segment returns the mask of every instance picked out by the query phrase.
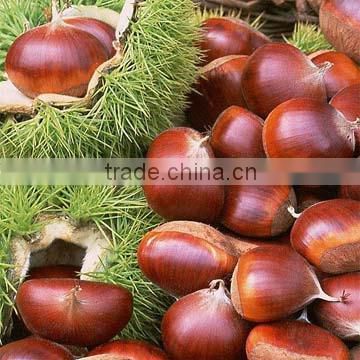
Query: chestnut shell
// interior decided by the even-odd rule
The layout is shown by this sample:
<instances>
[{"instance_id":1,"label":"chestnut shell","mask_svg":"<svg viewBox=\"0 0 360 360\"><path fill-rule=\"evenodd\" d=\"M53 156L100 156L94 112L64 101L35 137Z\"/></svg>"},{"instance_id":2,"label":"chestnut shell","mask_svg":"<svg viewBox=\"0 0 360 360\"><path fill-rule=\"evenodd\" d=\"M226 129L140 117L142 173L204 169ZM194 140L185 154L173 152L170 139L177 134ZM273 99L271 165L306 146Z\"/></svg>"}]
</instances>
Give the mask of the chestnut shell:
<instances>
[{"instance_id":1,"label":"chestnut shell","mask_svg":"<svg viewBox=\"0 0 360 360\"><path fill-rule=\"evenodd\" d=\"M358 62L360 62L360 7L357 0L323 0L320 9L320 17L319 15L321 29L328 41L339 51L343 52Z\"/></svg>"},{"instance_id":2,"label":"chestnut shell","mask_svg":"<svg viewBox=\"0 0 360 360\"><path fill-rule=\"evenodd\" d=\"M360 270L360 202L349 199L334 199L318 203L305 210L296 221L291 231L291 242L294 249L307 259L311 263L323 272L333 274L351 272Z\"/></svg>"},{"instance_id":3,"label":"chestnut shell","mask_svg":"<svg viewBox=\"0 0 360 360\"><path fill-rule=\"evenodd\" d=\"M20 314L26 326L32 333L66 345L89 346L94 346L108 341L126 326L132 315L132 294L127 290L119 286L80 280L68 279L36 279L26 281L19 287L16 298L16 304Z\"/></svg>"},{"instance_id":4,"label":"chestnut shell","mask_svg":"<svg viewBox=\"0 0 360 360\"><path fill-rule=\"evenodd\" d=\"M73 360L74 358L70 352L64 347L55 343L41 338L35 337L29 337L24 339L16 341L0 347L0 360L43 360L47 359L56 360Z\"/></svg>"},{"instance_id":5,"label":"chestnut shell","mask_svg":"<svg viewBox=\"0 0 360 360\"><path fill-rule=\"evenodd\" d=\"M94 36L87 32L62 22L56 22L37 27L26 32L15 40L8 52L5 63L5 69L11 81L21 92L29 97L34 98L41 94L53 93L77 97L85 96L89 82L98 66L105 62L108 58L108 52L105 46Z\"/></svg>"},{"instance_id":6,"label":"chestnut shell","mask_svg":"<svg viewBox=\"0 0 360 360\"><path fill-rule=\"evenodd\" d=\"M269 324L262 324L255 327L250 333L246 343L247 355L249 360L272 360L276 359L283 360L320 360L324 359L339 360L349 360L350 356L349 352L344 343L335 336L317 326L300 321L286 321Z\"/></svg>"}]
</instances>

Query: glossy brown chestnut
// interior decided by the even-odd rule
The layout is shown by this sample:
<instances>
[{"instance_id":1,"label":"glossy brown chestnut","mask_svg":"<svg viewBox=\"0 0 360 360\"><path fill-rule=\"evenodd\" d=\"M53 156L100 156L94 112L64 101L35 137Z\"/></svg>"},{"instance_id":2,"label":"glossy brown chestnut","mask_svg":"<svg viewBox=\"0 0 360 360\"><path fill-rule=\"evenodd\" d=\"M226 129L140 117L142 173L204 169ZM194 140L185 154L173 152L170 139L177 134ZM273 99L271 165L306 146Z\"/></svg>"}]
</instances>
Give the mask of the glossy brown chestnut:
<instances>
[{"instance_id":1,"label":"glossy brown chestnut","mask_svg":"<svg viewBox=\"0 0 360 360\"><path fill-rule=\"evenodd\" d=\"M221 212L224 200L224 188L220 185L203 185L199 184L191 185L173 184L175 185L161 185L161 182L155 182L143 186L144 192L149 205L158 214L168 220L192 220L207 223L211 223L215 222ZM175 167L181 172L181 167L188 159L192 160L201 159L203 165L212 162L214 157L213 151L208 143L207 138L203 137L200 133L190 128L180 127L167 130L160 134L151 144L147 154L147 160L150 168L153 164L158 168L160 173L168 174L170 166ZM163 169L158 159L169 159L169 166L165 165Z\"/></svg>"},{"instance_id":2,"label":"glossy brown chestnut","mask_svg":"<svg viewBox=\"0 0 360 360\"><path fill-rule=\"evenodd\" d=\"M115 55L115 49L113 43L115 40L115 29L106 23L95 19L82 17L73 17L64 19L64 22L75 27L91 34L95 37L104 45L107 50L108 58L110 58Z\"/></svg>"},{"instance_id":3,"label":"glossy brown chestnut","mask_svg":"<svg viewBox=\"0 0 360 360\"><path fill-rule=\"evenodd\" d=\"M312 319L320 326L328 330L335 335L345 340L354 341L360 341L360 272L355 272L324 279L321 281L321 285L325 292L334 297L344 297L344 301L339 303L329 303L322 301L315 301L310 307Z\"/></svg>"},{"instance_id":4,"label":"glossy brown chestnut","mask_svg":"<svg viewBox=\"0 0 360 360\"><path fill-rule=\"evenodd\" d=\"M234 272L231 284L231 297L233 305L239 314L244 318L250 321L257 322L265 322L283 319L300 310L317 298L323 299L327 301L340 301L340 298L331 297L324 293L313 270L304 258L303 258L288 246L282 245L270 245L253 249L241 256Z\"/></svg>"},{"instance_id":5,"label":"glossy brown chestnut","mask_svg":"<svg viewBox=\"0 0 360 360\"><path fill-rule=\"evenodd\" d=\"M241 318L236 312L231 302L227 289L222 281L213 281L209 289L200 290L182 298L172 305L165 314L162 323L162 336L165 349L169 356L173 360L192 360L196 359L207 360L240 360L245 352L245 344L246 338L250 329L249 323Z\"/></svg>"},{"instance_id":6,"label":"glossy brown chestnut","mask_svg":"<svg viewBox=\"0 0 360 360\"><path fill-rule=\"evenodd\" d=\"M49 266L35 267L30 269L27 275L27 279L51 278L78 278L81 268L76 266L60 265L52 265L54 266Z\"/></svg>"},{"instance_id":7,"label":"glossy brown chestnut","mask_svg":"<svg viewBox=\"0 0 360 360\"><path fill-rule=\"evenodd\" d=\"M0 347L0 360L43 360L47 359L56 360L73 360L74 358L68 350L62 346L47 340L41 338L35 337L29 337L22 340L16 341Z\"/></svg>"},{"instance_id":8,"label":"glossy brown chestnut","mask_svg":"<svg viewBox=\"0 0 360 360\"><path fill-rule=\"evenodd\" d=\"M91 356L105 354L110 354L118 356L128 360L168 360L168 358L164 351L159 348L148 343L143 341L133 340L115 340L115 341L105 344L99 346L89 352L88 356Z\"/></svg>"},{"instance_id":9,"label":"glossy brown chestnut","mask_svg":"<svg viewBox=\"0 0 360 360\"><path fill-rule=\"evenodd\" d=\"M319 67L326 62L330 62L333 66L325 72L324 77L325 85L327 93L328 98L332 98L335 94L344 88L356 84L360 84L360 70L357 64L350 58L346 55L340 52L332 51L326 51L312 58L313 63Z\"/></svg>"},{"instance_id":10,"label":"glossy brown chestnut","mask_svg":"<svg viewBox=\"0 0 360 360\"><path fill-rule=\"evenodd\" d=\"M308 260L312 264L322 271L331 274L343 273L360 270L360 202L348 199L333 199L316 204L305 210L296 221L291 231L291 242L294 249Z\"/></svg>"},{"instance_id":11,"label":"glossy brown chestnut","mask_svg":"<svg viewBox=\"0 0 360 360\"><path fill-rule=\"evenodd\" d=\"M100 42L97 37L63 21L60 16L56 16L51 23L27 31L15 40L8 52L5 63L5 68L10 80L21 92L29 97L34 98L41 94L52 93L80 97L85 95L89 82L97 67L108 59L109 55L107 47Z\"/></svg>"},{"instance_id":12,"label":"glossy brown chestnut","mask_svg":"<svg viewBox=\"0 0 360 360\"><path fill-rule=\"evenodd\" d=\"M354 122L358 119L360 119L360 84L356 84L348 87L340 91L331 99L330 104L342 113L348 121ZM355 140L356 144L355 153L355 157L360 156L360 128L355 131Z\"/></svg>"},{"instance_id":13,"label":"glossy brown chestnut","mask_svg":"<svg viewBox=\"0 0 360 360\"><path fill-rule=\"evenodd\" d=\"M243 71L241 83L244 97L248 108L253 112L263 118L264 118L277 106L290 99L302 97L307 97L321 101L326 103L326 91L323 77L327 66L321 69L314 65L306 55L292 45L276 43L277 44L267 44L257 50L250 56ZM285 73L287 79L281 80Z\"/></svg>"},{"instance_id":14,"label":"glossy brown chestnut","mask_svg":"<svg viewBox=\"0 0 360 360\"><path fill-rule=\"evenodd\" d=\"M297 211L301 213L303 211L307 208L319 202L336 198L337 196L337 188L330 186L324 186L317 188L311 188L304 186L299 186L295 188L297 203Z\"/></svg>"},{"instance_id":15,"label":"glossy brown chestnut","mask_svg":"<svg viewBox=\"0 0 360 360\"><path fill-rule=\"evenodd\" d=\"M265 154L262 143L262 138L263 120L256 115L241 107L237 106L231 106L222 112L217 119L213 127L210 138L210 144L216 156L220 158L254 158L265 157Z\"/></svg>"},{"instance_id":16,"label":"glossy brown chestnut","mask_svg":"<svg viewBox=\"0 0 360 360\"><path fill-rule=\"evenodd\" d=\"M225 201L221 218L222 224L229 229L241 235L256 237L271 237L276 236L287 231L294 222L287 210L290 204L296 207L296 200L294 190L288 186L267 186L237 185L226 187Z\"/></svg>"},{"instance_id":17,"label":"glossy brown chestnut","mask_svg":"<svg viewBox=\"0 0 360 360\"><path fill-rule=\"evenodd\" d=\"M202 25L203 33L202 40L200 44L201 51L202 49L205 55L204 61L208 63L218 58L230 55L248 55L252 54L254 50L261 46L270 42L270 39L260 32L252 28L245 22L239 19L227 17L218 17L205 20Z\"/></svg>"},{"instance_id":18,"label":"glossy brown chestnut","mask_svg":"<svg viewBox=\"0 0 360 360\"><path fill-rule=\"evenodd\" d=\"M341 198L346 198L355 200L360 201L360 185L341 185L340 187L340 191L339 193Z\"/></svg>"},{"instance_id":19,"label":"glossy brown chestnut","mask_svg":"<svg viewBox=\"0 0 360 360\"><path fill-rule=\"evenodd\" d=\"M19 288L16 299L16 305L25 324L32 333L57 342L69 345L86 346L94 346L108 341L126 326L131 317L132 311L132 294L123 287L108 284L68 279L35 279L24 282Z\"/></svg>"},{"instance_id":20,"label":"glossy brown chestnut","mask_svg":"<svg viewBox=\"0 0 360 360\"><path fill-rule=\"evenodd\" d=\"M320 9L320 26L322 31L329 42L338 50L346 54L358 62L360 62L360 7L358 1L338 0L323 0Z\"/></svg>"},{"instance_id":21,"label":"glossy brown chestnut","mask_svg":"<svg viewBox=\"0 0 360 360\"><path fill-rule=\"evenodd\" d=\"M347 121L343 115L334 109L331 105L315 100L308 98L300 98L287 101L275 108L266 119L263 132L263 143L265 151L268 157L275 158L330 158L353 157L355 148L355 144L354 131L360 126Z\"/></svg>"},{"instance_id":22,"label":"glossy brown chestnut","mask_svg":"<svg viewBox=\"0 0 360 360\"><path fill-rule=\"evenodd\" d=\"M317 326L300 321L286 321L269 324L261 324L252 329L246 343L246 348L248 360L272 360L276 359L283 360L321 360L325 359L334 360L349 360L350 356L349 351L344 343L339 339L325 330Z\"/></svg>"},{"instance_id":23,"label":"glossy brown chestnut","mask_svg":"<svg viewBox=\"0 0 360 360\"><path fill-rule=\"evenodd\" d=\"M195 129L202 130L211 128L222 111L232 105L245 106L245 102L241 88L241 81L242 73L248 57L239 55L232 55L217 59L207 65L200 70L200 76L195 86L195 88L190 95L190 106L186 111L187 118L191 124Z\"/></svg>"},{"instance_id":24,"label":"glossy brown chestnut","mask_svg":"<svg viewBox=\"0 0 360 360\"><path fill-rule=\"evenodd\" d=\"M138 251L138 265L146 277L170 294L177 296L182 296L207 287L212 280L230 277L237 262L236 250L232 246L232 242L221 233L208 225L189 221L174 221L159 226L146 234L140 244Z\"/></svg>"}]
</instances>

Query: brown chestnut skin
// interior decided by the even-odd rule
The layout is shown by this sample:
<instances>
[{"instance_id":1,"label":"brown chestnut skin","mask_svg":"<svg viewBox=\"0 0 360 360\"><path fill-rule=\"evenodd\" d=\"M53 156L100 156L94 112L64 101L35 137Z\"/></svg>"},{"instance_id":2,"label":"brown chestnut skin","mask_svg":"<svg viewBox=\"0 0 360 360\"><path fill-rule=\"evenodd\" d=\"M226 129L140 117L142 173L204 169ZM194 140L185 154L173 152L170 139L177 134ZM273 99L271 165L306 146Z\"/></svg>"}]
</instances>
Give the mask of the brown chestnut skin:
<instances>
[{"instance_id":1,"label":"brown chestnut skin","mask_svg":"<svg viewBox=\"0 0 360 360\"><path fill-rule=\"evenodd\" d=\"M79 278L79 273L81 270L81 268L76 266L62 265L52 265L48 266L36 267L30 269L27 275L27 279L50 278Z\"/></svg>"},{"instance_id":2,"label":"brown chestnut skin","mask_svg":"<svg viewBox=\"0 0 360 360\"><path fill-rule=\"evenodd\" d=\"M80 29L89 33L95 37L104 45L106 49L108 54L108 59L114 56L116 52L113 43L115 40L115 29L108 24L98 20L92 18L80 17L73 17L64 19L64 23L74 26L79 29Z\"/></svg>"},{"instance_id":3,"label":"brown chestnut skin","mask_svg":"<svg viewBox=\"0 0 360 360\"><path fill-rule=\"evenodd\" d=\"M291 243L294 249L307 259L309 262L325 273L334 274L356 271L360 271L360 202L348 199L333 199L316 204L305 210L296 221L291 231Z\"/></svg>"},{"instance_id":4,"label":"brown chestnut skin","mask_svg":"<svg viewBox=\"0 0 360 360\"><path fill-rule=\"evenodd\" d=\"M34 98L41 94L52 93L80 97L86 94L89 82L97 67L108 59L108 53L106 47L93 35L59 20L27 31L15 40L8 52L5 63L5 69L12 83L24 94L29 97Z\"/></svg>"},{"instance_id":5,"label":"brown chestnut skin","mask_svg":"<svg viewBox=\"0 0 360 360\"><path fill-rule=\"evenodd\" d=\"M164 347L166 352L172 360L193 360L197 359L206 360L235 360L242 359L244 355L246 338L250 329L250 324L239 316L232 305L227 290L222 282L222 287L199 290L180 299L172 305L164 315L161 328Z\"/></svg>"},{"instance_id":6,"label":"brown chestnut skin","mask_svg":"<svg viewBox=\"0 0 360 360\"><path fill-rule=\"evenodd\" d=\"M267 324L261 324L252 329L246 343L246 348L248 360L272 360L276 359L281 360L321 360L325 359L334 360L350 360L350 356L349 351L344 343L339 339L325 330L317 326L300 321L292 320Z\"/></svg>"},{"instance_id":7,"label":"brown chestnut skin","mask_svg":"<svg viewBox=\"0 0 360 360\"><path fill-rule=\"evenodd\" d=\"M335 110L331 105L308 98L299 98L287 101L275 108L270 114L265 121L263 132L263 143L265 151L268 157L273 158L343 158L353 157L355 148L354 130L350 122L345 119L342 114Z\"/></svg>"},{"instance_id":8,"label":"brown chestnut skin","mask_svg":"<svg viewBox=\"0 0 360 360\"><path fill-rule=\"evenodd\" d=\"M330 104L342 113L348 121L354 122L360 118L360 84L356 84L348 87L340 91L331 99ZM356 144L355 151L355 157L360 156L360 128L355 131L355 140Z\"/></svg>"},{"instance_id":9,"label":"brown chestnut skin","mask_svg":"<svg viewBox=\"0 0 360 360\"><path fill-rule=\"evenodd\" d=\"M66 345L89 346L94 346L108 341L126 326L132 315L132 294L123 287L101 283L69 279L35 279L24 282L19 288L16 298L16 305L27 328L34 334Z\"/></svg>"},{"instance_id":10,"label":"brown chestnut skin","mask_svg":"<svg viewBox=\"0 0 360 360\"><path fill-rule=\"evenodd\" d=\"M298 206L297 207L297 211L298 213L303 211L307 208L313 205L322 201L333 199L337 197L337 188L332 186L324 186L317 188L311 188L304 186L296 186L295 189L296 197Z\"/></svg>"},{"instance_id":11,"label":"brown chestnut skin","mask_svg":"<svg viewBox=\"0 0 360 360\"><path fill-rule=\"evenodd\" d=\"M235 55L232 55L217 59L207 65L200 70L200 76L195 86L195 88L190 95L190 105L186 112L187 119L194 128L201 131L211 128L222 111L232 105L246 106L241 89L241 82L242 72L248 58L248 56Z\"/></svg>"},{"instance_id":12,"label":"brown chestnut skin","mask_svg":"<svg viewBox=\"0 0 360 360\"><path fill-rule=\"evenodd\" d=\"M347 198L355 200L360 201L360 185L342 185L341 184L339 193L341 198Z\"/></svg>"},{"instance_id":13,"label":"brown chestnut skin","mask_svg":"<svg viewBox=\"0 0 360 360\"><path fill-rule=\"evenodd\" d=\"M320 9L319 17L320 21L320 27L326 38L335 48L337 50L346 54L357 62L360 62L360 9L358 1L338 0L323 0Z\"/></svg>"},{"instance_id":14,"label":"brown chestnut skin","mask_svg":"<svg viewBox=\"0 0 360 360\"><path fill-rule=\"evenodd\" d=\"M224 235L208 225L187 221L177 221L163 224L148 233L142 239L138 249L138 263L140 268L146 277L163 289L174 296L182 296L207 287L212 280L219 279L223 279L231 275L237 262L237 258L235 250L231 246L231 242L226 239Z\"/></svg>"},{"instance_id":15,"label":"brown chestnut skin","mask_svg":"<svg viewBox=\"0 0 360 360\"><path fill-rule=\"evenodd\" d=\"M305 97L312 98L325 103L327 99L323 75L324 70L319 68L313 64L309 58L298 49L288 44L275 43L265 45L255 51L249 58L244 68L241 83L244 97L248 108L260 117L264 118L274 109L279 105L290 99Z\"/></svg>"},{"instance_id":16,"label":"brown chestnut skin","mask_svg":"<svg viewBox=\"0 0 360 360\"><path fill-rule=\"evenodd\" d=\"M310 307L311 319L315 321L315 323L329 331L340 338L349 341L360 341L360 272L354 272L324 279L321 281L321 285L325 292L332 296L339 297L343 296L344 300L341 302L335 303L331 303L319 300L315 301Z\"/></svg>"},{"instance_id":17,"label":"brown chestnut skin","mask_svg":"<svg viewBox=\"0 0 360 360\"><path fill-rule=\"evenodd\" d=\"M205 20L202 24L202 39L200 43L200 47L203 52L205 57L204 61L207 63L219 58L230 55L248 55L252 54L254 50L261 46L270 42L270 39L260 32L252 28L245 22L239 19L227 17L216 17Z\"/></svg>"},{"instance_id":18,"label":"brown chestnut skin","mask_svg":"<svg viewBox=\"0 0 360 360\"><path fill-rule=\"evenodd\" d=\"M262 143L262 137L263 121L260 117L241 107L237 106L231 106L222 112L217 119L212 130L210 140L210 144L216 156L220 158L261 158L265 157L265 154Z\"/></svg>"},{"instance_id":19,"label":"brown chestnut skin","mask_svg":"<svg viewBox=\"0 0 360 360\"><path fill-rule=\"evenodd\" d=\"M294 190L288 186L257 186L238 185L234 186L228 186L226 189L225 201L221 219L223 225L238 234L246 236L257 237L273 237L285 232L290 228L294 221L287 209L291 203L296 207L296 200Z\"/></svg>"},{"instance_id":20,"label":"brown chestnut skin","mask_svg":"<svg viewBox=\"0 0 360 360\"><path fill-rule=\"evenodd\" d=\"M24 339L16 341L0 347L0 360L43 360L47 359L52 360L73 360L74 358L70 352L64 347L53 342L37 337L29 337Z\"/></svg>"},{"instance_id":21,"label":"brown chestnut skin","mask_svg":"<svg viewBox=\"0 0 360 360\"><path fill-rule=\"evenodd\" d=\"M190 220L208 223L214 223L220 215L224 200L224 188L220 185L169 185L155 184L143 185L144 192L149 206L159 215L168 220ZM186 161L186 159L196 159L201 158L203 161L208 159L210 163L214 157L213 151L205 138L198 132L190 128L180 127L167 130L160 134L151 144L147 154L148 165L151 166L151 159L171 159L169 158L178 159L179 163L171 163L180 170L180 163ZM168 168L159 169L160 174L163 169L166 173Z\"/></svg>"},{"instance_id":22,"label":"brown chestnut skin","mask_svg":"<svg viewBox=\"0 0 360 360\"><path fill-rule=\"evenodd\" d=\"M88 356L107 354L115 355L128 360L168 360L168 358L164 351L157 347L148 343L143 341L133 340L117 340L101 345L89 352Z\"/></svg>"},{"instance_id":23,"label":"brown chestnut skin","mask_svg":"<svg viewBox=\"0 0 360 360\"><path fill-rule=\"evenodd\" d=\"M350 58L346 55L340 52L332 51L325 51L311 59L314 64L320 67L323 63L328 62L332 64L331 68L325 72L324 77L325 85L327 93L328 98L331 98L342 89L355 84L360 84L360 70L357 64Z\"/></svg>"},{"instance_id":24,"label":"brown chestnut skin","mask_svg":"<svg viewBox=\"0 0 360 360\"><path fill-rule=\"evenodd\" d=\"M324 293L320 286L319 282L314 271L307 262L288 245L269 245L255 248L247 252L241 256L236 267L232 278L231 287L231 296L232 302L236 310L244 319L254 322L266 322L284 319L300 310L317 298L321 298L328 301L340 301L340 299L332 297Z\"/></svg>"}]
</instances>

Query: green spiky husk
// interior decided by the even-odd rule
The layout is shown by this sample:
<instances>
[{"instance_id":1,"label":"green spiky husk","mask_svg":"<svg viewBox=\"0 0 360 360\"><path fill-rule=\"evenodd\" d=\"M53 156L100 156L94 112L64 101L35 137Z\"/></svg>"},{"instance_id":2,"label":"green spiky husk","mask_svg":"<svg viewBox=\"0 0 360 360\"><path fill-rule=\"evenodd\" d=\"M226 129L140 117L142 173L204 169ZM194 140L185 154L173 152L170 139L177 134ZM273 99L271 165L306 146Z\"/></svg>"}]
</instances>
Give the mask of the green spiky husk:
<instances>
[{"instance_id":1,"label":"green spiky husk","mask_svg":"<svg viewBox=\"0 0 360 360\"><path fill-rule=\"evenodd\" d=\"M116 157L140 154L153 137L176 122L185 104L187 94L196 74L196 63L200 57L195 45L199 35L193 4L191 0L147 0L140 4L125 43L124 58L121 65L110 73L104 76L100 84L91 109L75 108L60 110L47 105L39 105L37 114L30 119L20 119L16 117L0 118L0 142L1 156L10 157ZM50 4L50 0L0 0L0 65L2 70L7 50L16 36L22 33L26 20L33 26L45 22L44 11ZM123 1L115 0L84 1L77 0L73 4L94 4L119 10Z\"/></svg>"},{"instance_id":2,"label":"green spiky husk","mask_svg":"<svg viewBox=\"0 0 360 360\"><path fill-rule=\"evenodd\" d=\"M305 53L308 54L321 50L329 50L333 47L330 45L321 31L316 25L312 24L296 23L294 31L290 38L285 38L286 42L287 42L298 48Z\"/></svg>"},{"instance_id":3,"label":"green spiky husk","mask_svg":"<svg viewBox=\"0 0 360 360\"><path fill-rule=\"evenodd\" d=\"M172 299L155 286L145 279L137 265L136 253L138 244L142 236L151 228L159 224L160 219L150 211L143 196L141 188L135 187L113 188L109 187L0 187L0 194L2 204L0 211L0 310L0 333L4 335L13 305L15 290L19 284L12 279L11 243L15 236L21 235L25 237L35 233L41 228L37 220L40 214L51 214L66 215L78 224L94 223L104 233L109 232L109 255L105 262L105 270L91 275L96 280L108 283L119 284L125 287L133 293L134 299L134 311L132 319L128 326L121 332L121 337L150 340L155 343L160 342L160 321L164 312L171 303Z\"/></svg>"}]
</instances>

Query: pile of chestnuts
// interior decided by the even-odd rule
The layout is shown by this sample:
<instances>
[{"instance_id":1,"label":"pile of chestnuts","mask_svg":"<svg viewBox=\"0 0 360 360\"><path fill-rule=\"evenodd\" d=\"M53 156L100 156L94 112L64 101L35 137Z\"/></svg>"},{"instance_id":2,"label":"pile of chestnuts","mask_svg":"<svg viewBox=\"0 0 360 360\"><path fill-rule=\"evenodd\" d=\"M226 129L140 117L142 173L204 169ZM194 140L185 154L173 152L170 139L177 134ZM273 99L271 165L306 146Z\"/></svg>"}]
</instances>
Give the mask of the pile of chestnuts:
<instances>
[{"instance_id":1,"label":"pile of chestnuts","mask_svg":"<svg viewBox=\"0 0 360 360\"><path fill-rule=\"evenodd\" d=\"M152 282L178 299L164 315L162 322L162 337L165 350L172 360L247 360L358 359L360 336L360 187L356 185L328 186L252 185L211 183L163 184L156 182L143 184L144 192L150 207L168 221L147 233L141 241L138 250L138 264L144 275ZM205 55L199 79L189 99L187 118L191 126L170 129L160 134L149 147L147 157L150 165L154 159L198 160L210 164L217 158L351 158L359 156L360 112L360 69L358 63L340 51L324 51L306 55L292 45L272 42L234 19L226 18L213 18L203 23L204 38L201 45Z\"/></svg>"}]
</instances>

